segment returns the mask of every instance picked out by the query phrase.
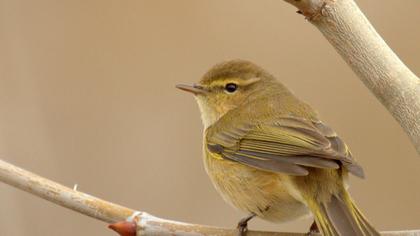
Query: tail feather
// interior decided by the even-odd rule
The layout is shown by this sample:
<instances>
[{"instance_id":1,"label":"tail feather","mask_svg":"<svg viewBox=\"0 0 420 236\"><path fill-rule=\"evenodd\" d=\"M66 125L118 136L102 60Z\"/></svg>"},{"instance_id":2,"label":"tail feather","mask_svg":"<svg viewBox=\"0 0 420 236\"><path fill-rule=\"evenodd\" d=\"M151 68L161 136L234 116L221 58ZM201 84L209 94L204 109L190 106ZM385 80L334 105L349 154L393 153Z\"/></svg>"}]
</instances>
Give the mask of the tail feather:
<instances>
[{"instance_id":1,"label":"tail feather","mask_svg":"<svg viewBox=\"0 0 420 236\"><path fill-rule=\"evenodd\" d=\"M363 228L364 232L368 232L367 235L381 235L377 231L366 219L359 209L355 206L353 202L352 203L353 208L355 211L356 216L357 214L357 219L361 219L359 221Z\"/></svg>"},{"instance_id":2,"label":"tail feather","mask_svg":"<svg viewBox=\"0 0 420 236\"><path fill-rule=\"evenodd\" d=\"M314 215L316 223L323 236L378 236L380 235L362 214L353 202L348 194L345 192L342 194L332 196L329 202L318 204L309 204L315 214Z\"/></svg>"}]
</instances>

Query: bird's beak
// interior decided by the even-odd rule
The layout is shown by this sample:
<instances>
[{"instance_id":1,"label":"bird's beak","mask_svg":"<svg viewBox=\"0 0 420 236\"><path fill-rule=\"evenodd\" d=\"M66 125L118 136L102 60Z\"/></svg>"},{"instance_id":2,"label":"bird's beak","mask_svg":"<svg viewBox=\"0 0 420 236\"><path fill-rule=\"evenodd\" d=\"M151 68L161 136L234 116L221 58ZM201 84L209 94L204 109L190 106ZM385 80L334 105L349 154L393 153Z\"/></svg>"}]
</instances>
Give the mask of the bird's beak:
<instances>
[{"instance_id":1,"label":"bird's beak","mask_svg":"<svg viewBox=\"0 0 420 236\"><path fill-rule=\"evenodd\" d=\"M206 91L202 86L196 85L189 85L179 84L175 86L177 88L184 91L192 93L195 95L204 94L206 93Z\"/></svg>"}]
</instances>

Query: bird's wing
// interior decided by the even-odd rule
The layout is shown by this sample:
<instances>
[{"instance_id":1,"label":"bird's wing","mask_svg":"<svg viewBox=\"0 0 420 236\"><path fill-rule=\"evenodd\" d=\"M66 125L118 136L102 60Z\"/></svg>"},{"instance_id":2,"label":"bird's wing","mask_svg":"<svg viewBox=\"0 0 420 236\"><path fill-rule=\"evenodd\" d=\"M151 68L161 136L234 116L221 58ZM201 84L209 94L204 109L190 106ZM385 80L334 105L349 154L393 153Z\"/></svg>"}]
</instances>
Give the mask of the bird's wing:
<instances>
[{"instance_id":1,"label":"bird's wing","mask_svg":"<svg viewBox=\"0 0 420 236\"><path fill-rule=\"evenodd\" d=\"M350 151L341 139L335 134L333 130L319 121L312 121L304 119L292 117L281 117L271 121L252 124L246 123L237 123L233 126L226 127L220 120L206 131L206 135L207 147L209 151L220 155L221 157L232 161L236 161L250 166L268 171L280 172L292 175L303 176L309 173L306 167L339 169L341 165L356 176L363 177L363 171L351 156Z\"/></svg>"}]
</instances>

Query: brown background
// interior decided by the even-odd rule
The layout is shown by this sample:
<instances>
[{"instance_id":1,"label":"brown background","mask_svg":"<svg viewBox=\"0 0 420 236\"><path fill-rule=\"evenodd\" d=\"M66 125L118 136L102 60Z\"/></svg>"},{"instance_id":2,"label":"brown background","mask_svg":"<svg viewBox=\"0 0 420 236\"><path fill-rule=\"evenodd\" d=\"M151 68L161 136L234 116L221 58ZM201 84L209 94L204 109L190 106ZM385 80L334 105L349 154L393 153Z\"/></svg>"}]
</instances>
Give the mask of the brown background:
<instances>
[{"instance_id":1,"label":"brown background","mask_svg":"<svg viewBox=\"0 0 420 236\"><path fill-rule=\"evenodd\" d=\"M194 83L212 65L225 59L240 58L252 60L269 70L299 95L318 109L324 119L344 138L367 173L367 180L352 179L352 194L367 216L381 230L411 229L420 228L420 158L399 126L375 98L363 85L317 30L295 13L295 9L280 0L181 0L177 1L147 0L104 1L0 0L0 154L3 159L69 186L78 183L80 190L127 206L167 218L197 223L232 227L243 214L226 205L212 187L202 167L201 152L202 127L195 101L189 96L176 90L173 86L179 82ZM0 183L0 235L113 235L103 223L54 205L8 186ZM357 1L371 21L386 40L415 73L420 74L420 4L418 0L386 0L369 1ZM277 225L257 220L250 224L251 229L294 231L305 231L310 220Z\"/></svg>"}]
</instances>

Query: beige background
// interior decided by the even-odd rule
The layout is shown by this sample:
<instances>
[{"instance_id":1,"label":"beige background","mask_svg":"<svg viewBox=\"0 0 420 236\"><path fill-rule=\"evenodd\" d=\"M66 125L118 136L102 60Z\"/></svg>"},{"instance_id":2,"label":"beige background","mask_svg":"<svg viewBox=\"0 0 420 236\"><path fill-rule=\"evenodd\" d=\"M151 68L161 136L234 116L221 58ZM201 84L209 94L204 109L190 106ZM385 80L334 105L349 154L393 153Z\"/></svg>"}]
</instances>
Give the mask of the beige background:
<instances>
[{"instance_id":1,"label":"beige background","mask_svg":"<svg viewBox=\"0 0 420 236\"><path fill-rule=\"evenodd\" d=\"M420 159L401 128L355 76L317 30L295 13L295 9L280 0L181 0L177 1L141 0L54 1L50 0L0 0L0 155L8 161L69 186L78 183L80 190L124 205L163 217L197 223L232 227L243 214L224 203L213 188L204 171L201 158L201 123L195 101L189 96L176 90L173 85L182 82L191 83L197 80L210 66L225 59L242 58L254 61L269 70L299 95L318 109L324 119L344 138L367 173L367 180L352 179L352 194L365 213L380 230L391 230L420 228ZM44 235L114 235L105 224L57 206L0 183L0 236ZM357 1L379 32L415 73L420 74L420 4L418 0ZM257 220L250 224L251 229L294 231L306 231L309 220L277 225Z\"/></svg>"}]
</instances>

